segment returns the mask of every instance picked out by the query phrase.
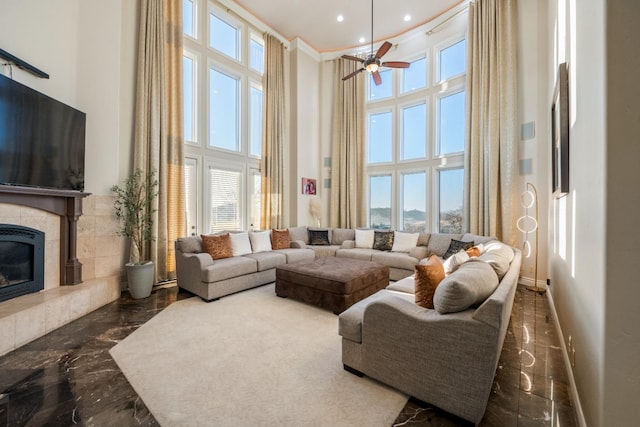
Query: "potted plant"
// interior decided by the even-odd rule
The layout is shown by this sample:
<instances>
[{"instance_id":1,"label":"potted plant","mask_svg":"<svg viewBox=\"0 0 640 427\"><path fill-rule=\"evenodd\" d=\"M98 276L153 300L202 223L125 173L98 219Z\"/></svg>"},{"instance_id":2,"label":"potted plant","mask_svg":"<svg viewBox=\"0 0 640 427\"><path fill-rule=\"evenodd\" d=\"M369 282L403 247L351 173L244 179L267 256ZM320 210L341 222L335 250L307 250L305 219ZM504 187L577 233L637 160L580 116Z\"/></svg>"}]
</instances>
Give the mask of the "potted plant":
<instances>
[{"instance_id":1,"label":"potted plant","mask_svg":"<svg viewBox=\"0 0 640 427\"><path fill-rule=\"evenodd\" d=\"M115 214L120 222L120 229L118 235L130 238L133 244L131 258L133 262L125 264L130 294L134 299L145 298L150 295L153 286L155 269L152 260L142 260L144 252L144 245L155 240L153 233L153 214L157 211L153 207L153 202L157 194L158 181L155 177L155 170L145 175L139 167L133 174L126 179L122 187L115 185L110 189L116 196L114 204Z\"/></svg>"}]
</instances>

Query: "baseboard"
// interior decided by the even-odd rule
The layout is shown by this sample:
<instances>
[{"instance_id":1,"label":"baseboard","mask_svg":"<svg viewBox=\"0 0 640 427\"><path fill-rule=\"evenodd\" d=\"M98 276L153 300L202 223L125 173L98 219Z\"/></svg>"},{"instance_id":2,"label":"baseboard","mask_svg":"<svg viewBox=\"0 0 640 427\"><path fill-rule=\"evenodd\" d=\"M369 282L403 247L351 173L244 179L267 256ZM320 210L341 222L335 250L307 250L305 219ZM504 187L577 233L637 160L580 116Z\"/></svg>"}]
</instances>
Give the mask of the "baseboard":
<instances>
[{"instance_id":1,"label":"baseboard","mask_svg":"<svg viewBox=\"0 0 640 427\"><path fill-rule=\"evenodd\" d=\"M561 327L558 318L551 292L546 292L547 297L554 322L560 337L560 343L565 365L568 375L572 396L572 401L573 402L577 420L580 427L587 427L587 425L582 408L569 357ZM546 288L546 282L545 284L545 290ZM533 280L531 280L532 284Z\"/></svg>"},{"instance_id":2,"label":"baseboard","mask_svg":"<svg viewBox=\"0 0 640 427\"><path fill-rule=\"evenodd\" d=\"M546 281L542 280L538 280L537 282L532 278L524 277L520 276L522 277L519 277L518 284L525 286L528 288L537 288L541 291L543 292L547 290L547 286Z\"/></svg>"}]
</instances>

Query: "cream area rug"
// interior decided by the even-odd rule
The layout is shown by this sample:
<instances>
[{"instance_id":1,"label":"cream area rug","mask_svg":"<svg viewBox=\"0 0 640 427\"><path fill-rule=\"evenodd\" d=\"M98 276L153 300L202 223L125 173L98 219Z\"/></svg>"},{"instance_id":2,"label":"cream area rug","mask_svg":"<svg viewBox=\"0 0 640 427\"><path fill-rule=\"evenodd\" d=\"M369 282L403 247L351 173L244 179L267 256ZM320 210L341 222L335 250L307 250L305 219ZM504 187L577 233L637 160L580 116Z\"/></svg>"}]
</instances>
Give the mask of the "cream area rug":
<instances>
[{"instance_id":1,"label":"cream area rug","mask_svg":"<svg viewBox=\"0 0 640 427\"><path fill-rule=\"evenodd\" d=\"M208 304L196 297L174 303L114 347L111 354L129 381L162 426L391 426L406 403L407 396L365 377L360 378L343 370L337 316L328 311L292 300L277 297L272 284L225 297Z\"/></svg>"}]
</instances>

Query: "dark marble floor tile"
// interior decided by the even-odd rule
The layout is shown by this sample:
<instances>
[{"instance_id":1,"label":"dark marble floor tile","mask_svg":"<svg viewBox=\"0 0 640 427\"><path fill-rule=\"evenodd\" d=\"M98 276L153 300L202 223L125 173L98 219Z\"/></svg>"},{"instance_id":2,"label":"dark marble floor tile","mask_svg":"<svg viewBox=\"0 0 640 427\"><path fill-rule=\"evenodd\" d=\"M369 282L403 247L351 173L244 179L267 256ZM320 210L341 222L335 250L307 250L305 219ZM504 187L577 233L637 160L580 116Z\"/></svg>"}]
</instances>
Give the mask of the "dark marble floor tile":
<instances>
[{"instance_id":1,"label":"dark marble floor tile","mask_svg":"<svg viewBox=\"0 0 640 427\"><path fill-rule=\"evenodd\" d=\"M158 426L157 422L142 400L133 389L109 354L111 348L173 302L193 296L174 287L155 290L150 297L143 300L132 300L125 291L120 299L0 358L0 425L16 426L33 425L67 426L72 425L97 426ZM560 345L546 297L519 288L516 293L510 322L487 407L481 426L496 427L546 425L575 426L576 422ZM463 426L472 424L427 404L411 398L393 425L402 426Z\"/></svg>"}]
</instances>

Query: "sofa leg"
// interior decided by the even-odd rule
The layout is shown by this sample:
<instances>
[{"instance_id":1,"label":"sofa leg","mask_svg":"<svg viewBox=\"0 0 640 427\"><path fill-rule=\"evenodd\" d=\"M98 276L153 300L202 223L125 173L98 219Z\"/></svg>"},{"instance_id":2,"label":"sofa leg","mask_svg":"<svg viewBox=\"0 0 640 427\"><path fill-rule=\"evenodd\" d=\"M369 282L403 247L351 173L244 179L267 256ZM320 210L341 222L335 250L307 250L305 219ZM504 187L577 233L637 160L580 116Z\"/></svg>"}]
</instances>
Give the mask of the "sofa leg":
<instances>
[{"instance_id":1,"label":"sofa leg","mask_svg":"<svg viewBox=\"0 0 640 427\"><path fill-rule=\"evenodd\" d=\"M363 377L364 375L363 373L345 364L343 364L343 368L348 372L353 374L359 377Z\"/></svg>"}]
</instances>

